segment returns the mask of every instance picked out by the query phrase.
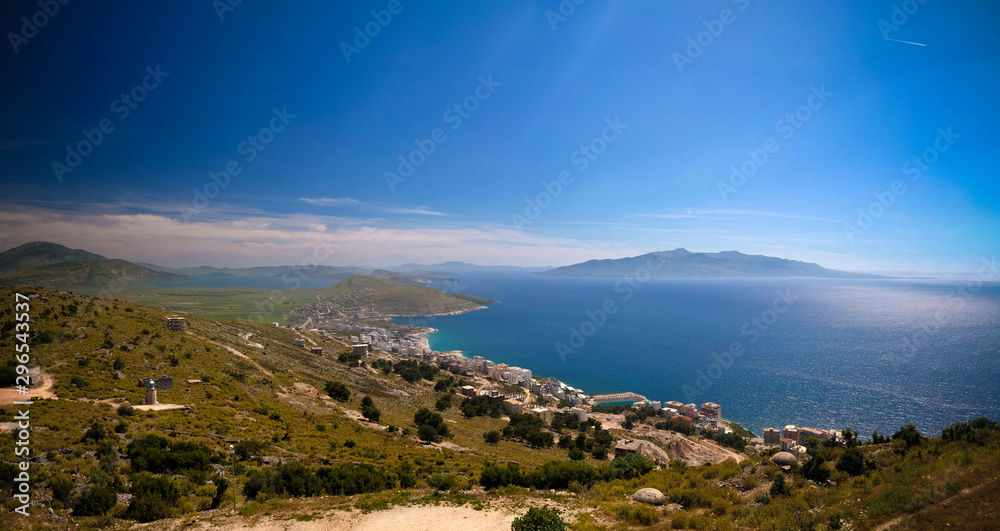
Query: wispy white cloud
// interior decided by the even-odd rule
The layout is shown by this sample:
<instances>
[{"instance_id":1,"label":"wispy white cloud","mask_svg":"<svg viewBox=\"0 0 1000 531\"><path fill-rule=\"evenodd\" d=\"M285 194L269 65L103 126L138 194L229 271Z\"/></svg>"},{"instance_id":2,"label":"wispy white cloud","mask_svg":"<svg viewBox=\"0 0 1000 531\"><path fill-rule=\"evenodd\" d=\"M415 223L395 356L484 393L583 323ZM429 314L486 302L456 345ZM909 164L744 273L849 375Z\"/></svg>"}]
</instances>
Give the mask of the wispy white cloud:
<instances>
[{"instance_id":1,"label":"wispy white cloud","mask_svg":"<svg viewBox=\"0 0 1000 531\"><path fill-rule=\"evenodd\" d=\"M634 214L634 217L664 219L722 219L734 217L766 217L792 219L830 223L843 223L843 220L789 213L783 213L761 210L735 209L719 209L689 208L671 211L666 213Z\"/></svg>"},{"instance_id":2,"label":"wispy white cloud","mask_svg":"<svg viewBox=\"0 0 1000 531\"><path fill-rule=\"evenodd\" d=\"M314 206L322 206L329 207L342 206L357 205L361 203L359 200L349 197L331 198L322 197L320 198L299 198L298 200Z\"/></svg>"},{"instance_id":3,"label":"wispy white cloud","mask_svg":"<svg viewBox=\"0 0 1000 531\"><path fill-rule=\"evenodd\" d=\"M321 197L319 198L300 198L297 200L314 206L329 207L352 206L371 211L387 214L421 215L444 216L447 214L433 210L429 207L424 205L413 207L389 207L362 201L349 197L331 198Z\"/></svg>"},{"instance_id":4,"label":"wispy white cloud","mask_svg":"<svg viewBox=\"0 0 1000 531\"><path fill-rule=\"evenodd\" d=\"M443 216L448 215L443 213L431 210L429 207L423 205L413 208L380 208L375 210L380 212L394 214L411 214L422 215Z\"/></svg>"},{"instance_id":5,"label":"wispy white cloud","mask_svg":"<svg viewBox=\"0 0 1000 531\"><path fill-rule=\"evenodd\" d=\"M325 253L325 265L367 265L388 266L408 262L435 262L459 260L484 264L539 265L563 265L595 258L615 258L639 253L619 243L529 235L504 226L459 227L384 227L360 224L333 225L329 218L304 214L247 216L228 219L200 219L191 223L160 213L102 213L72 210L57 210L25 205L1 205L0 210L0 231L18 236L2 241L4 249L37 240L52 241L75 248L82 248L110 257L177 267L197 265L234 266L297 264L312 256L318 244L333 251Z\"/></svg>"}]
</instances>

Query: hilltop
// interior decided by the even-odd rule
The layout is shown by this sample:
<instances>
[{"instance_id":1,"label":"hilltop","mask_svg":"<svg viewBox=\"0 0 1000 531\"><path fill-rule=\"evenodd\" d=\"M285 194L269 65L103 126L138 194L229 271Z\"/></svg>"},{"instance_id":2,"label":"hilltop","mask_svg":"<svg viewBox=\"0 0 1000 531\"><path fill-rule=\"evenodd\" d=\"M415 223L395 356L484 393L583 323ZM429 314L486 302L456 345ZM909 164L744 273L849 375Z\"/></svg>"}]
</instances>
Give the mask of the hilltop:
<instances>
[{"instance_id":1,"label":"hilltop","mask_svg":"<svg viewBox=\"0 0 1000 531\"><path fill-rule=\"evenodd\" d=\"M576 277L617 277L647 275L654 277L805 277L828 278L886 278L875 275L839 271L828 269L813 263L759 255L747 255L734 250L715 253L692 252L679 248L672 251L655 252L633 257L614 259L592 260L572 265L559 267L538 273L547 276Z\"/></svg>"},{"instance_id":2,"label":"hilltop","mask_svg":"<svg viewBox=\"0 0 1000 531\"><path fill-rule=\"evenodd\" d=\"M27 285L51 288L76 288L81 287L104 288L111 286L178 279L183 277L179 275L154 271L121 259L96 259L91 261L69 261L5 272L0 275L0 283L7 285Z\"/></svg>"},{"instance_id":3,"label":"hilltop","mask_svg":"<svg viewBox=\"0 0 1000 531\"><path fill-rule=\"evenodd\" d=\"M38 267L70 261L81 261L104 260L106 257L80 249L72 249L56 243L37 241L24 244L20 246L0 252L0 273Z\"/></svg>"},{"instance_id":4,"label":"hilltop","mask_svg":"<svg viewBox=\"0 0 1000 531\"><path fill-rule=\"evenodd\" d=\"M12 490L18 470L13 436L0 436L0 495L9 500L0 529L103 528L166 519L156 525L164 529L277 528L311 521L317 530L405 523L415 529L460 529L474 521L484 529L505 529L529 507L554 506L577 529L614 529L655 526L679 529L872 529L886 524L918 529L989 528L1000 514L994 501L1000 492L1000 427L984 419L952 425L939 437L927 438L910 426L875 444L813 447L785 468L771 461L775 449L703 466L688 466L683 458L660 467L641 457L611 459L601 445L625 438L653 442L668 435L679 446L716 443L679 433L643 408L595 414L571 427L572 414L546 427L529 420L535 417L492 415L488 400L471 400L458 393L465 384L477 389L508 389L477 375L380 351L358 356L350 349L348 332L301 331L254 322L186 317L186 332L166 328L167 312L136 304L47 290L30 290L31 362L39 365L52 398L31 405L31 517L17 515ZM187 406L187 410L141 411L143 389L136 387L137 379L162 375L174 377L174 388L158 394L161 402ZM12 304L0 307L0 342L14 344L16 317ZM659 488L669 505L656 507L631 501L642 488ZM22 407L2 406L0 423L10 423ZM409 334L407 327L384 323L397 338ZM320 355L292 344L298 339L324 350ZM0 287L0 299L14 301L14 289ZM229 515L234 487L240 516Z\"/></svg>"},{"instance_id":5,"label":"hilltop","mask_svg":"<svg viewBox=\"0 0 1000 531\"><path fill-rule=\"evenodd\" d=\"M457 293L451 293L415 283L360 275L354 275L319 293L317 302L298 309L293 312L301 316L323 315L329 318L350 317L356 314L361 314L368 318L379 319L395 316L424 316L454 314L483 309L489 304L498 302L492 299Z\"/></svg>"}]
</instances>

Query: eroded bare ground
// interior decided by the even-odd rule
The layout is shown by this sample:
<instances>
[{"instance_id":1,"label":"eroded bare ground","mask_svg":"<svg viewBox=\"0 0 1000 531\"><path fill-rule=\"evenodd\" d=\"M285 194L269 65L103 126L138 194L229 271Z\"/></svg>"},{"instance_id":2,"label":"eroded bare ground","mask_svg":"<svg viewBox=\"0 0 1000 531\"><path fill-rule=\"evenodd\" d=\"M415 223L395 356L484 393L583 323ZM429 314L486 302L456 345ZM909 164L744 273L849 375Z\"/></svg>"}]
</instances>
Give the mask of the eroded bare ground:
<instances>
[{"instance_id":1,"label":"eroded bare ground","mask_svg":"<svg viewBox=\"0 0 1000 531\"><path fill-rule=\"evenodd\" d=\"M496 500L485 502L483 507L478 510L469 505L457 506L448 504L395 506L384 510L365 513L358 510L329 509L335 503L334 498L321 497L303 501L274 514L244 517L231 515L224 507L209 516L183 519L163 520L148 524L137 524L132 529L173 531L202 530L207 529L229 531L245 530L268 531L321 531L330 530L379 531L397 529L412 531L508 531L515 518L527 512L529 506L546 506L558 508L567 522L574 522L579 512L590 511L576 506L572 507L549 500Z\"/></svg>"},{"instance_id":2,"label":"eroded bare ground","mask_svg":"<svg viewBox=\"0 0 1000 531\"><path fill-rule=\"evenodd\" d=\"M656 443L657 447L664 452L671 458L684 460L689 466L698 466L708 463L719 463L729 459L739 462L745 460L747 456L721 446L712 441L698 439L685 436L676 432L660 430L645 424L638 424L630 431L628 435ZM624 415L617 415L602 413L595 413L590 416L601 422L603 428L611 430L623 430L621 424L624 419ZM645 457L653 458L661 454L655 449L650 449L650 454Z\"/></svg>"}]
</instances>

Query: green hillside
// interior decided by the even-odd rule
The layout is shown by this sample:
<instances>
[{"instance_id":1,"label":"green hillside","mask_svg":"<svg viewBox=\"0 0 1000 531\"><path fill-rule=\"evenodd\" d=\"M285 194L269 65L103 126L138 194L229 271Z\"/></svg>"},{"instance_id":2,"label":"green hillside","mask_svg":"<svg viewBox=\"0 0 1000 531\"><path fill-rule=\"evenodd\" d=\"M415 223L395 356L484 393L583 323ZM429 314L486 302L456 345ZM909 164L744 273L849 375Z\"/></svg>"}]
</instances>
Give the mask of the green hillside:
<instances>
[{"instance_id":1,"label":"green hillside","mask_svg":"<svg viewBox=\"0 0 1000 531\"><path fill-rule=\"evenodd\" d=\"M19 471L14 432L0 431L0 496L5 500L0 529L130 528L141 522L170 518L163 528L239 528L277 521L272 528L285 528L295 521L321 520L319 529L336 527L353 515L400 506L451 504L523 514L529 506L556 506L575 529L874 529L889 524L908 529L989 529L1000 515L996 497L1000 490L1000 428L986 419L952 425L941 437L926 438L909 426L882 442L849 448L818 446L785 470L769 460L774 451L713 465L688 467L680 460L658 469L643 458L599 458L596 446L602 438L634 438L637 432L589 423L544 429L564 442L537 443L502 418L474 415L456 391L469 378L382 352L353 359L343 336L304 332L247 321L215 320L188 315L186 333L166 329L168 312L127 302L42 290L20 290L34 296L15 313L15 289L0 290L0 344L15 345L22 312L30 317L30 363L43 367L45 382L25 396L54 394L29 406L0 405L0 423L12 422L19 411L30 410L30 431L31 517L18 515L13 480ZM144 391L135 384L142 377L172 376L175 387L159 393L160 402L187 406L189 410L139 411ZM417 411L428 407L424 422L446 427L442 442L430 445L418 439ZM646 486L662 490L671 506L652 507L631 501L632 494ZM215 508L232 502L233 459L226 452L234 444L238 518ZM644 410L626 412L640 428L663 430ZM325 349L320 357L292 344L300 337ZM495 442L486 443L484 433L497 431ZM3 377L13 374L11 355ZM360 411L377 421L363 422Z\"/></svg>"},{"instance_id":2,"label":"green hillside","mask_svg":"<svg viewBox=\"0 0 1000 531\"><path fill-rule=\"evenodd\" d=\"M0 274L0 282L6 285L28 285L49 288L93 287L100 288L119 287L125 285L184 278L180 275L150 270L121 259L104 259L89 261L71 261L11 271Z\"/></svg>"},{"instance_id":3,"label":"green hillside","mask_svg":"<svg viewBox=\"0 0 1000 531\"><path fill-rule=\"evenodd\" d=\"M342 281L321 293L319 298L336 306L339 311L346 313L358 311L367 311L386 316L417 316L456 313L480 309L485 305L498 302L491 299L463 294L454 294L419 284L375 277L356 275Z\"/></svg>"},{"instance_id":4,"label":"green hillside","mask_svg":"<svg viewBox=\"0 0 1000 531\"><path fill-rule=\"evenodd\" d=\"M80 249L71 249L62 245L48 242L37 241L24 244L0 253L0 273L60 263L70 261L83 261L102 260L106 257Z\"/></svg>"}]
</instances>

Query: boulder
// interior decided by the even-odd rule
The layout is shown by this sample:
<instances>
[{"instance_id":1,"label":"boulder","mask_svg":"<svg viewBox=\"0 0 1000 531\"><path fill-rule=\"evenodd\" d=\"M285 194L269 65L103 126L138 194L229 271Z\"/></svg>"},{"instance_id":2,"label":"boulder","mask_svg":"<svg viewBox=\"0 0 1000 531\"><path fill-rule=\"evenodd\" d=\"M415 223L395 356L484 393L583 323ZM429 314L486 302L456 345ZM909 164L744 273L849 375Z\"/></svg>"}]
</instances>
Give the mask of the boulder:
<instances>
[{"instance_id":1,"label":"boulder","mask_svg":"<svg viewBox=\"0 0 1000 531\"><path fill-rule=\"evenodd\" d=\"M642 488L634 494L633 499L637 502L653 505L662 505L666 499L665 495L657 489L653 488Z\"/></svg>"},{"instance_id":2,"label":"boulder","mask_svg":"<svg viewBox=\"0 0 1000 531\"><path fill-rule=\"evenodd\" d=\"M797 461L796 457L792 454L788 452L779 452L772 457L772 462L781 466L787 466L794 465Z\"/></svg>"}]
</instances>

